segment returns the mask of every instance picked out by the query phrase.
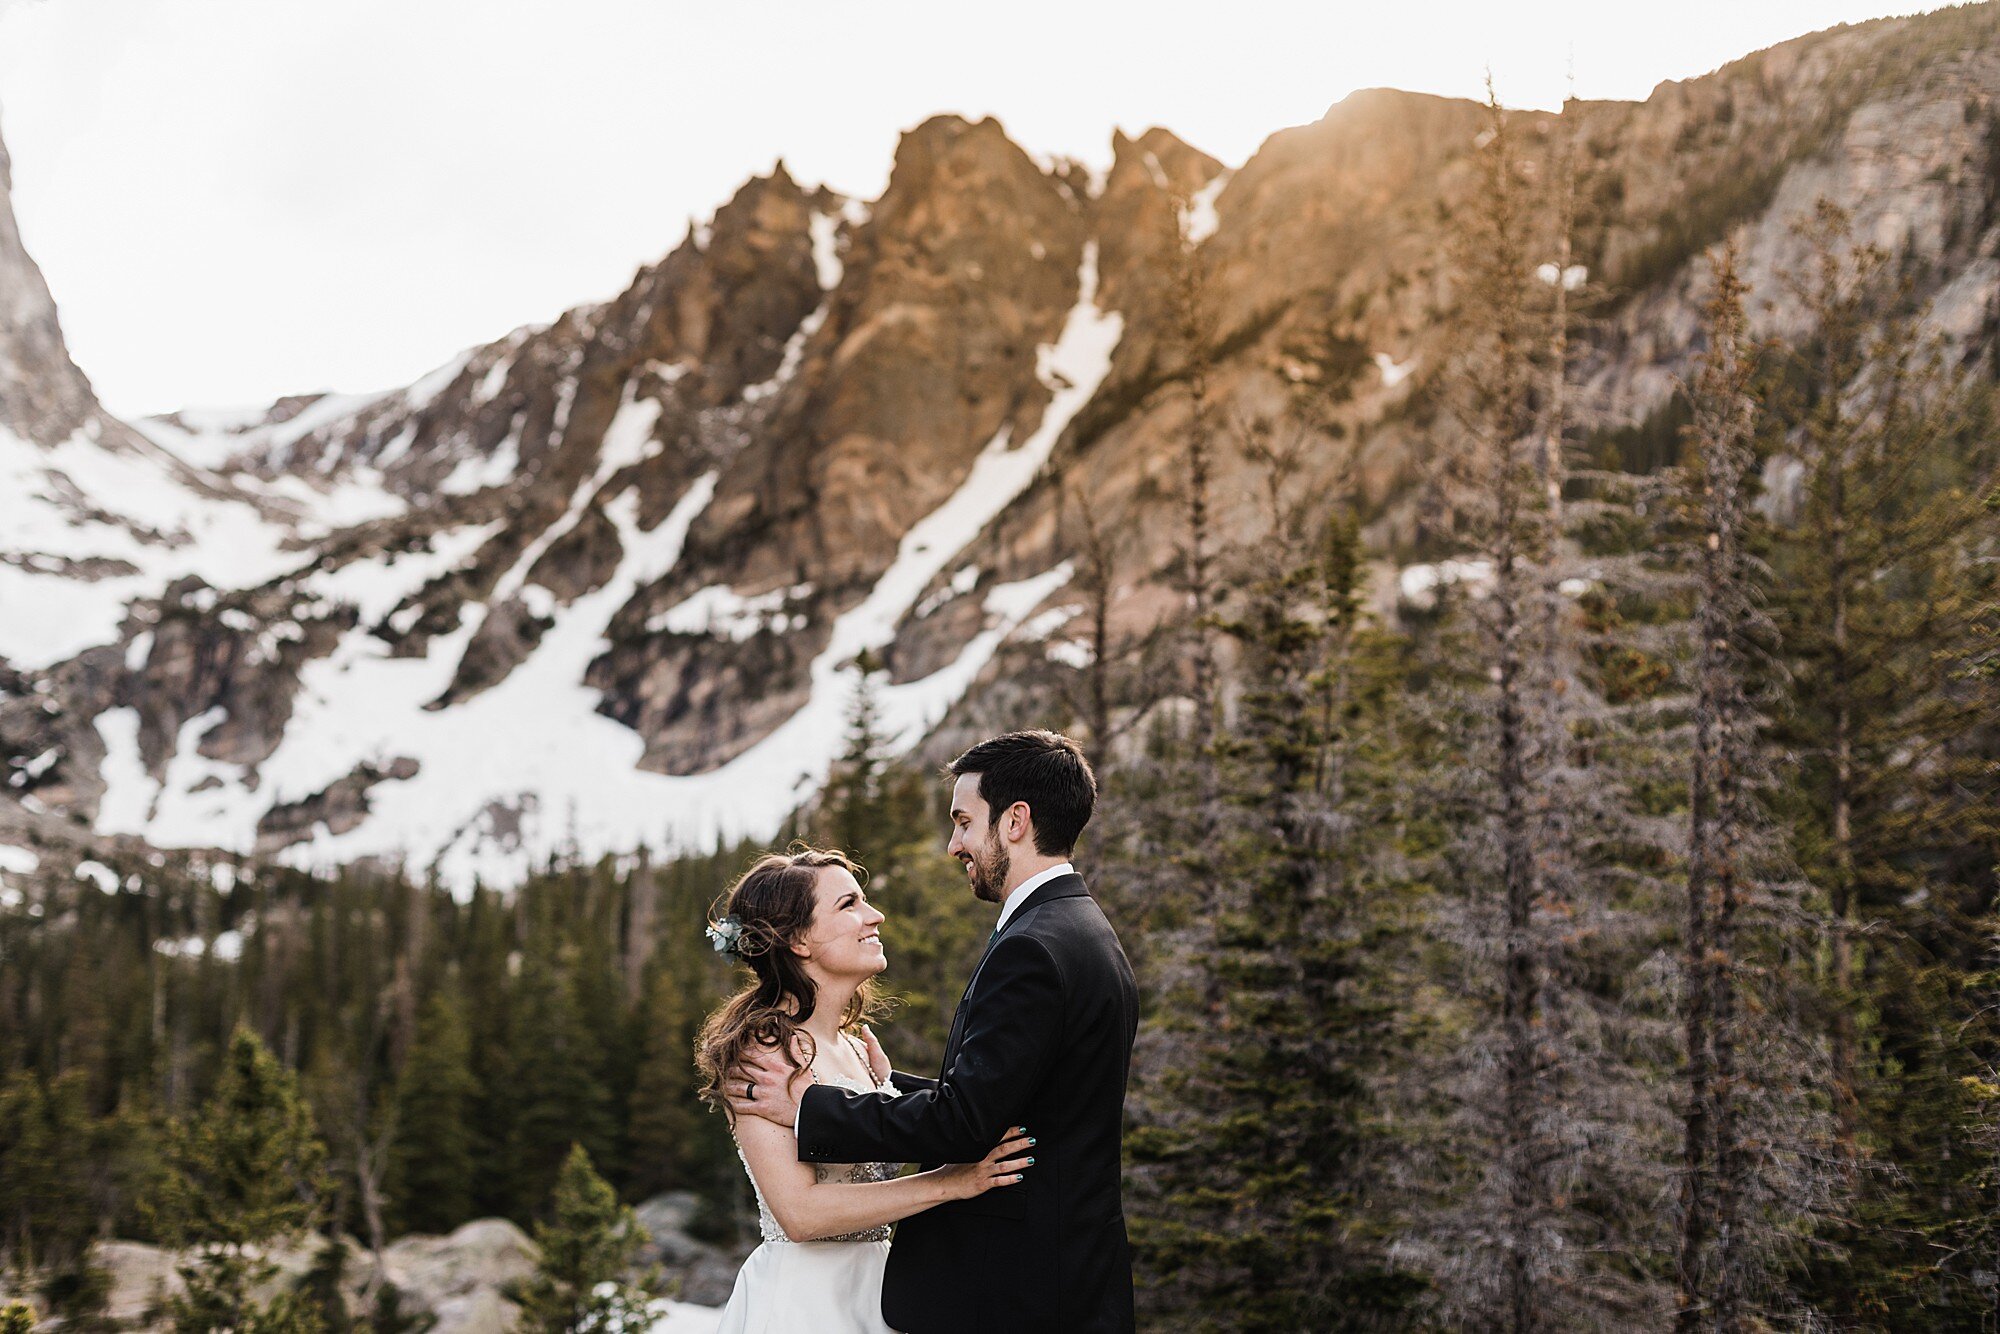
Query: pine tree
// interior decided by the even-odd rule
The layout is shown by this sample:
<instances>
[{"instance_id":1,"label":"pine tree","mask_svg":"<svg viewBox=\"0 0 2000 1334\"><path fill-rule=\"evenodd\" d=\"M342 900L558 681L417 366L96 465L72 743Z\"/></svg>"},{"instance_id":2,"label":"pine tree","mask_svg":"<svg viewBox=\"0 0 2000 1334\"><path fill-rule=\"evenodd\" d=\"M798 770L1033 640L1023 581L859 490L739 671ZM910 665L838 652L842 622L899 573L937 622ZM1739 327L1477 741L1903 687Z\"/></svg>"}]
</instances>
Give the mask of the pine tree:
<instances>
[{"instance_id":1,"label":"pine tree","mask_svg":"<svg viewBox=\"0 0 2000 1334\"><path fill-rule=\"evenodd\" d=\"M520 1166L511 1153L519 1104L514 1080L518 1056L510 1040L514 1022L513 975L518 959L514 921L514 900L484 887L476 889L466 912L464 956L460 984L469 1036L476 1109L471 1122L475 1168L473 1187L474 1214L526 1217L517 1201L540 1198L535 1189L520 1182Z\"/></svg>"},{"instance_id":2,"label":"pine tree","mask_svg":"<svg viewBox=\"0 0 2000 1334\"><path fill-rule=\"evenodd\" d=\"M893 1034L880 1035L901 1069L927 1073L940 1061L956 1002L984 946L991 923L991 914L970 895L958 865L943 855L948 817L941 803L943 789L912 764L891 760L880 727L876 679L880 664L864 654L862 674L849 715L846 741L811 823L814 837L851 853L866 867L868 894L885 915L882 938L891 963L882 983L895 1005Z\"/></svg>"},{"instance_id":3,"label":"pine tree","mask_svg":"<svg viewBox=\"0 0 2000 1334\"><path fill-rule=\"evenodd\" d=\"M536 1272L515 1295L521 1306L520 1329L538 1334L581 1334L585 1331L628 1329L635 1320L641 1324L657 1275L639 1286L626 1282L626 1272L647 1237L631 1207L620 1205L612 1188L596 1173L582 1144L572 1144L557 1177L545 1220L536 1222L533 1235L541 1253Z\"/></svg>"},{"instance_id":4,"label":"pine tree","mask_svg":"<svg viewBox=\"0 0 2000 1334\"><path fill-rule=\"evenodd\" d=\"M1683 1109L1677 1328L1738 1332L1760 1318L1759 1299L1774 1313L1786 1303L1769 1291L1789 1258L1783 1250L1824 1206L1824 1177L1808 1165L1828 1139L1789 1072L1815 1052L1782 959L1799 954L1798 928L1809 923L1788 884L1761 801L1772 785L1763 718L1751 685L1771 650L1773 626L1762 608L1761 568L1751 555L1745 487L1762 412L1757 396L1760 350L1747 333L1745 295L1732 247L1713 255L1705 350L1688 393L1692 453L1685 500L1696 570L1684 928L1681 971L1686 1093Z\"/></svg>"},{"instance_id":5,"label":"pine tree","mask_svg":"<svg viewBox=\"0 0 2000 1334\"><path fill-rule=\"evenodd\" d=\"M580 1069L578 1073L594 1081L601 1096L601 1140L591 1140L592 1124L586 1120L575 1129L587 1145L601 1145L603 1155L592 1158L595 1165L612 1182L623 1182L629 1177L620 1134L621 1110L629 1103L636 1070L620 1037L626 1031L627 1009L624 1005L618 942L620 883L614 860L605 857L594 867L570 877L585 886L581 895L583 911L565 959L581 1031L591 1037L597 1064Z\"/></svg>"},{"instance_id":6,"label":"pine tree","mask_svg":"<svg viewBox=\"0 0 2000 1334\"><path fill-rule=\"evenodd\" d=\"M530 933L510 1000L513 1068L509 1095L515 1104L510 1148L516 1172L516 1217L530 1217L538 1202L547 1198L571 1142L581 1143L587 1151L608 1153L615 1131L610 1094L599 1076L603 1061L602 1043L583 1021L576 997L571 949L563 945L545 907L536 908L540 919Z\"/></svg>"},{"instance_id":7,"label":"pine tree","mask_svg":"<svg viewBox=\"0 0 2000 1334\"><path fill-rule=\"evenodd\" d=\"M413 1042L394 1089L395 1136L390 1146L387 1185L394 1228L400 1232L445 1233L474 1216L475 1146L472 1123L479 1088L470 1065L470 1038L456 997L450 990L440 990L425 1003Z\"/></svg>"},{"instance_id":8,"label":"pine tree","mask_svg":"<svg viewBox=\"0 0 2000 1334\"><path fill-rule=\"evenodd\" d=\"M1175 1026L1178 1071L1162 1080L1147 1125L1131 1147L1148 1174L1148 1207L1136 1239L1165 1290L1149 1294L1148 1306L1182 1312L1186 1327L1265 1330L1393 1328L1416 1284L1387 1263L1361 1214L1360 1138L1370 1099L1359 1069L1380 1045L1383 998L1364 986L1355 832L1362 824L1349 804L1352 738L1345 733L1361 573L1357 530L1346 514L1327 516L1301 484L1301 446L1253 440L1247 448L1264 475L1268 537L1247 551L1240 596L1218 624L1240 648L1239 704L1218 767L1231 801L1220 825L1219 875L1194 967L1216 1006Z\"/></svg>"},{"instance_id":9,"label":"pine tree","mask_svg":"<svg viewBox=\"0 0 2000 1334\"><path fill-rule=\"evenodd\" d=\"M167 1148L170 1172L146 1207L164 1236L175 1246L192 1250L191 1258L177 1266L187 1290L167 1302L163 1313L177 1334L233 1329L261 1334L316 1334L320 1323L311 1305L288 1293L259 1304L251 1293L277 1273L261 1249L309 1230L321 1216L328 1187L323 1172L325 1153L296 1079L248 1028L238 1028L231 1036L225 1063L212 1095L192 1120L176 1123Z\"/></svg>"},{"instance_id":10,"label":"pine tree","mask_svg":"<svg viewBox=\"0 0 2000 1334\"><path fill-rule=\"evenodd\" d=\"M642 1199L666 1190L693 1188L701 1180L705 1157L719 1152L730 1162L727 1150L715 1142L704 1106L696 1096L697 1081L691 1059L695 1034L705 1010L706 989L689 983L702 978L701 972L677 967L686 950L675 951L670 943L663 951L660 965L650 969L641 1010L641 1057L629 1112L632 1175L631 1196Z\"/></svg>"},{"instance_id":11,"label":"pine tree","mask_svg":"<svg viewBox=\"0 0 2000 1334\"><path fill-rule=\"evenodd\" d=\"M1855 243L1847 214L1825 201L1800 229L1809 253L1803 271L1786 276L1814 329L1791 369L1803 396L1792 443L1805 472L1795 521L1773 538L1787 687L1778 733L1799 767L1780 799L1805 876L1825 893L1825 988L1832 1056L1829 1084L1853 1191L1852 1225L1831 1232L1845 1258L1821 1266L1814 1286L1839 1319L1887 1309L1898 1322L1921 1322L1978 1306L1966 1273L1936 1262L1933 1241L1981 1207L1963 1127L1972 1119L1964 1078L1976 1071L1974 1005L1964 980L1983 967L1992 910L1990 856L1971 863L1943 852L2000 839L2000 810L1990 774L1963 741L1978 734L1980 697L1955 676L1992 576L1978 554L1994 537L1982 500L1994 474L1986 393L1904 314L1882 250Z\"/></svg>"},{"instance_id":12,"label":"pine tree","mask_svg":"<svg viewBox=\"0 0 2000 1334\"><path fill-rule=\"evenodd\" d=\"M887 837L889 815L884 778L887 762L887 739L882 732L879 698L879 679L883 672L881 660L866 648L855 658L856 682L848 707L845 740L841 754L831 768L812 825L815 837L829 845L857 855L867 855Z\"/></svg>"},{"instance_id":13,"label":"pine tree","mask_svg":"<svg viewBox=\"0 0 2000 1334\"><path fill-rule=\"evenodd\" d=\"M86 1165L72 1150L88 1133L79 1099L86 1076L79 1070L60 1077L48 1088L33 1074L19 1071L0 1086L0 1252L10 1268L27 1275L77 1262L83 1255L95 1226L81 1174Z\"/></svg>"}]
</instances>

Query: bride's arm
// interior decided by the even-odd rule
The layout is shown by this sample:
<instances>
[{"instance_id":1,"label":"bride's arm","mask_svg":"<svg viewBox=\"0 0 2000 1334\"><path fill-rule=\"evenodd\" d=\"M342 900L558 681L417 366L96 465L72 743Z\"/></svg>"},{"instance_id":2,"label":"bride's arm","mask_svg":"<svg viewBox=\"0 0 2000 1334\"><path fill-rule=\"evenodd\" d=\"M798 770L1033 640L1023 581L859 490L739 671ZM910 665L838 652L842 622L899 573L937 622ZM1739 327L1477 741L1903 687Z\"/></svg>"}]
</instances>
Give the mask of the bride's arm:
<instances>
[{"instance_id":1,"label":"bride's arm","mask_svg":"<svg viewBox=\"0 0 2000 1334\"><path fill-rule=\"evenodd\" d=\"M890 1224L950 1200L968 1198L1018 1182L1033 1159L1024 1155L1029 1141L1014 1131L981 1162L949 1166L883 1182L861 1183L819 1182L813 1165L799 1162L793 1130L756 1117L739 1117L733 1131L768 1209L791 1241L805 1241L866 1230Z\"/></svg>"}]
</instances>

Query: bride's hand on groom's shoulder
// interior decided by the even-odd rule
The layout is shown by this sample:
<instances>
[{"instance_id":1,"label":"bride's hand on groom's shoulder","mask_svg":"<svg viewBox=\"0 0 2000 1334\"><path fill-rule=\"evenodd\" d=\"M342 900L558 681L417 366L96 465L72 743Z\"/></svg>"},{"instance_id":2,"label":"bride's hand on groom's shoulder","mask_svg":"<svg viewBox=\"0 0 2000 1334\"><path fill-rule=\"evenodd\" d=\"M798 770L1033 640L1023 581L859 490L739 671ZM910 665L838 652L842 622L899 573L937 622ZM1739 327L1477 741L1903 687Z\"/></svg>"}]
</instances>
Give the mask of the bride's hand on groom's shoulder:
<instances>
[{"instance_id":1,"label":"bride's hand on groom's shoulder","mask_svg":"<svg viewBox=\"0 0 2000 1334\"><path fill-rule=\"evenodd\" d=\"M977 1163L951 1165L934 1169L948 1199L971 1199L993 1189L1020 1183L1035 1159L1027 1153L1035 1142L1021 1126L1009 1130L999 1145Z\"/></svg>"},{"instance_id":2,"label":"bride's hand on groom's shoulder","mask_svg":"<svg viewBox=\"0 0 2000 1334\"><path fill-rule=\"evenodd\" d=\"M863 1025L861 1029L868 1065L875 1082L879 1085L888 1080L892 1073L892 1066L871 1027Z\"/></svg>"}]
</instances>

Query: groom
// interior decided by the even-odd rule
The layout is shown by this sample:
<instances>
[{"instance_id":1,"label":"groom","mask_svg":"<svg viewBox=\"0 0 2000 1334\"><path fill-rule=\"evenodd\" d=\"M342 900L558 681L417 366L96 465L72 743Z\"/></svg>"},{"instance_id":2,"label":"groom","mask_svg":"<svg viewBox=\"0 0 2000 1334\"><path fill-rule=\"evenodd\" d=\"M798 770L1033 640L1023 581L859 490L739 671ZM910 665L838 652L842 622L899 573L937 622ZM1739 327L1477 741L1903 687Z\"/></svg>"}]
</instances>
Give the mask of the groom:
<instances>
[{"instance_id":1,"label":"groom","mask_svg":"<svg viewBox=\"0 0 2000 1334\"><path fill-rule=\"evenodd\" d=\"M802 1162L918 1161L928 1165L978 1162L1016 1125L1034 1137L1034 1163L1023 1182L928 1210L900 1223L887 1264L881 1301L885 1322L906 1334L988 1331L1104 1334L1134 1330L1131 1267L1120 1190L1122 1107L1139 1009L1133 975L1116 935L1067 859L1094 808L1095 779L1076 742L1053 732L1024 730L983 741L955 760L949 853L965 864L974 896L1001 905L998 923L954 1016L937 1080L895 1074L901 1098L813 1084L796 1096L781 1062L759 1060L733 1073L753 1096L730 1101L735 1112L796 1126Z\"/></svg>"}]
</instances>

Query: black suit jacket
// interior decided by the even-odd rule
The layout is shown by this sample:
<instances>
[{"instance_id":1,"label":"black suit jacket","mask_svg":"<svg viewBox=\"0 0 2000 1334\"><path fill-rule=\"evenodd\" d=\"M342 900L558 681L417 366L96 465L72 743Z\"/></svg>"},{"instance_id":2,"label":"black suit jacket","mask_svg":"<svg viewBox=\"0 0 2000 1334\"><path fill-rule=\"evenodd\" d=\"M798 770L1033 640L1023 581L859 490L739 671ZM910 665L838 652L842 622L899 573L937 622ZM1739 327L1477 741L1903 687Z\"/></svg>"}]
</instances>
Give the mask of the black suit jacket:
<instances>
[{"instance_id":1,"label":"black suit jacket","mask_svg":"<svg viewBox=\"0 0 2000 1334\"><path fill-rule=\"evenodd\" d=\"M929 1165L979 1161L1017 1124L1038 1139L1024 1181L916 1214L899 1224L884 1281L881 1310L888 1325L907 1334L962 1334L967 1331L1123 1334L1134 1329L1131 1265L1121 1198L1121 1142L1124 1098L1139 1009L1133 975L1115 933L1077 874L1040 885L1011 917L975 971L954 1018L938 1080L895 1076L904 1095L854 1094L824 1085L805 1090L798 1121L800 1159L807 1162L914 1161Z\"/></svg>"}]
</instances>

